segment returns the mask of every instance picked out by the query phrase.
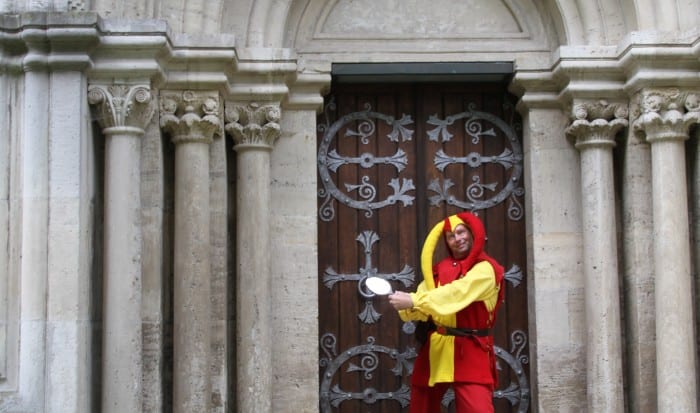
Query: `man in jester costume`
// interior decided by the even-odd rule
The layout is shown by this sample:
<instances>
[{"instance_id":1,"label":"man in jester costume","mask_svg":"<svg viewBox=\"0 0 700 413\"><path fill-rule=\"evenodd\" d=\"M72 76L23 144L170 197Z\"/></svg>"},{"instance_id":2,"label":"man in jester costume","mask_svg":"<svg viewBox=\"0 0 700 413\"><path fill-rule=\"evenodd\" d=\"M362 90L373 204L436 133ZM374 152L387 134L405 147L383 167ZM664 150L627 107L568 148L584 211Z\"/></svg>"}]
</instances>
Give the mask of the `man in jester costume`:
<instances>
[{"instance_id":1,"label":"man in jester costume","mask_svg":"<svg viewBox=\"0 0 700 413\"><path fill-rule=\"evenodd\" d=\"M486 238L483 224L479 218L469 212L462 212L448 217L433 228L426 238L421 255L421 268L424 280L420 283L415 293L397 292L389 296L390 303L397 309L402 320L431 321L435 326L431 331L415 362L411 384L410 413L439 413L442 396L450 386L454 389L456 413L485 413L494 411L492 399L494 390L497 385L496 362L492 332L498 307L503 300L504 292L504 268L483 251ZM450 255L433 267L433 255L438 242L443 236Z\"/></svg>"}]
</instances>

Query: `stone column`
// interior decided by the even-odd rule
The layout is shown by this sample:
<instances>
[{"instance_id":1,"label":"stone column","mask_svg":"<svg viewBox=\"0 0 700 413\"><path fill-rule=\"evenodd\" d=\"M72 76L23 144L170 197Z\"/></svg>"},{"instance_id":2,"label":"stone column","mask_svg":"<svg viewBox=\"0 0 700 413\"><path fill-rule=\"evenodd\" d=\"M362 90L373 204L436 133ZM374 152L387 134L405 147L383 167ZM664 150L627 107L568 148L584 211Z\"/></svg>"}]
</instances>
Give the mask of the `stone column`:
<instances>
[{"instance_id":1,"label":"stone column","mask_svg":"<svg viewBox=\"0 0 700 413\"><path fill-rule=\"evenodd\" d=\"M88 101L97 108L97 117L106 140L105 149L103 301L103 317L102 412L140 411L142 406L142 357L141 302L142 291L141 262L142 237L141 230L140 164L141 142L145 127L151 119L155 108L148 85L91 85L88 90Z\"/></svg>"},{"instance_id":2,"label":"stone column","mask_svg":"<svg viewBox=\"0 0 700 413\"><path fill-rule=\"evenodd\" d=\"M237 291L236 304L237 326L237 382L238 412L271 412L272 381L271 302L270 261L275 254L270 242L270 152L280 133L280 110L278 105L226 105L226 131L234 138L234 148L237 153L237 195L236 199L237 223Z\"/></svg>"},{"instance_id":3,"label":"stone column","mask_svg":"<svg viewBox=\"0 0 700 413\"><path fill-rule=\"evenodd\" d=\"M211 341L210 320L211 314L210 291L210 178L210 146L215 135L221 133L221 119L219 113L219 97L217 92L162 92L161 97L161 126L170 134L175 147L175 186L174 295L173 299L174 315L174 356L173 411L181 413L209 412L211 395L210 366Z\"/></svg>"},{"instance_id":4,"label":"stone column","mask_svg":"<svg viewBox=\"0 0 700 413\"><path fill-rule=\"evenodd\" d=\"M573 138L580 153L583 235L583 265L586 317L587 381L588 412L624 412L624 394L622 384L622 366L621 333L615 209L614 179L612 149L615 145L615 134L627 124L627 105L613 105L600 101L595 103L587 102L579 103L574 108L575 121L567 128L567 135Z\"/></svg>"},{"instance_id":5,"label":"stone column","mask_svg":"<svg viewBox=\"0 0 700 413\"><path fill-rule=\"evenodd\" d=\"M657 381L658 413L697 412L695 358L696 351L694 330L690 262L689 227L685 148L689 127L700 120L700 95L683 93L675 89L649 90L641 91L641 114L634 123L635 130L644 133L651 147L653 214L653 237L656 315Z\"/></svg>"}]
</instances>

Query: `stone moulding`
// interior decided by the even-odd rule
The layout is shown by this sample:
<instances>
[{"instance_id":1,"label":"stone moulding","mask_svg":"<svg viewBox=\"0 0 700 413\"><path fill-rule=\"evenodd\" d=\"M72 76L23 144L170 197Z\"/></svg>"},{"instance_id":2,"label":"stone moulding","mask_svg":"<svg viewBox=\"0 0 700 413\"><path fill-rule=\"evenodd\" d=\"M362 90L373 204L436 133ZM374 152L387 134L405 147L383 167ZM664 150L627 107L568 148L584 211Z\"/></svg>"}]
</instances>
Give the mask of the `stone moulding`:
<instances>
[{"instance_id":1,"label":"stone moulding","mask_svg":"<svg viewBox=\"0 0 700 413\"><path fill-rule=\"evenodd\" d=\"M618 101L627 100L643 89L673 88L696 89L699 83L697 76L700 66L696 55L697 45L700 40L700 34L696 33L689 35L685 33L672 38L666 37L660 40L653 33L643 34L634 32L617 45L611 46L561 46L551 55L552 61L548 67L523 67L519 64L510 87L511 92L521 97L518 107L519 111L523 112L531 108L556 108L564 110L571 106L571 101L586 100L599 100ZM636 119L633 114L630 119Z\"/></svg>"},{"instance_id":2,"label":"stone moulding","mask_svg":"<svg viewBox=\"0 0 700 413\"><path fill-rule=\"evenodd\" d=\"M89 83L110 84L115 82L144 83L155 89L204 90L217 90L226 98L243 102L254 101L280 102L284 100L289 107L319 109L323 103L321 93L330 85L330 73L318 73L299 69L297 62L298 57L290 48L237 48L234 34L221 34L214 36L204 36L170 33L166 22L154 20L139 20L104 19L92 12L72 12L68 13L38 13L0 14L0 72L19 72L35 70L79 70L87 75Z\"/></svg>"},{"instance_id":3,"label":"stone moulding","mask_svg":"<svg viewBox=\"0 0 700 413\"><path fill-rule=\"evenodd\" d=\"M322 70L304 68L303 61L316 55L289 48L238 47L233 33L206 37L188 34L172 34L165 21L104 19L96 13L75 11L70 13L28 13L0 15L0 51L2 58L1 69L18 72L33 70L77 70L85 72L91 83L109 83L116 80L137 79L156 89L218 90L223 98L240 101L281 102L288 108L321 109L322 95L330 83L330 67ZM617 99L629 96L646 87L693 87L697 82L697 73L700 67L695 50L699 35L687 35L655 44L655 36L632 35L616 46L560 46L550 57L549 63L535 59L527 64L519 64L510 90L522 97L520 106L563 107L574 98Z\"/></svg>"}]
</instances>

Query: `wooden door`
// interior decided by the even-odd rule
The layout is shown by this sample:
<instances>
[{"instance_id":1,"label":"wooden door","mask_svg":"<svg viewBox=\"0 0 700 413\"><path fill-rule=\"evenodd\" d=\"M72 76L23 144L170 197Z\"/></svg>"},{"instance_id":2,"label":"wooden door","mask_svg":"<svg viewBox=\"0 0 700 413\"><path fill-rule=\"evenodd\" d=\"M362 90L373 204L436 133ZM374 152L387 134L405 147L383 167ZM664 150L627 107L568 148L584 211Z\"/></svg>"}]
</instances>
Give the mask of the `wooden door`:
<instances>
[{"instance_id":1,"label":"wooden door","mask_svg":"<svg viewBox=\"0 0 700 413\"><path fill-rule=\"evenodd\" d=\"M363 284L367 276L379 276L390 280L394 288L413 292L421 279L419 257L423 239L432 226L447 215L466 210L476 212L484 221L488 238L485 250L506 268L506 300L499 313L495 331L500 383L493 397L498 412L527 412L529 407L525 230L523 200L521 135L513 99L502 84L334 84L318 121L319 326L320 362L320 412L408 412L410 373L419 347L413 336L415 325L402 322L383 296L372 295ZM452 411L452 393L447 392L443 411ZM436 252L436 259L446 253L442 245Z\"/></svg>"}]
</instances>

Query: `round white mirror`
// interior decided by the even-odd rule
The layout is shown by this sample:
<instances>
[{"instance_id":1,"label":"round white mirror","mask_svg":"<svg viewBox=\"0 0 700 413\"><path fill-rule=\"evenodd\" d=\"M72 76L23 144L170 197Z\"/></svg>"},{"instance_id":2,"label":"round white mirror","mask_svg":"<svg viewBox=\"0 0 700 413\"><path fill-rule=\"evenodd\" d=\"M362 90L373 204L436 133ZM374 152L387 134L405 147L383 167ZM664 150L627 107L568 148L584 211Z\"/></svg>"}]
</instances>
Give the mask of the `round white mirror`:
<instances>
[{"instance_id":1,"label":"round white mirror","mask_svg":"<svg viewBox=\"0 0 700 413\"><path fill-rule=\"evenodd\" d=\"M393 293L392 287L388 281L382 278L378 277L369 277L365 280L365 284L370 291L377 295L388 295Z\"/></svg>"}]
</instances>

